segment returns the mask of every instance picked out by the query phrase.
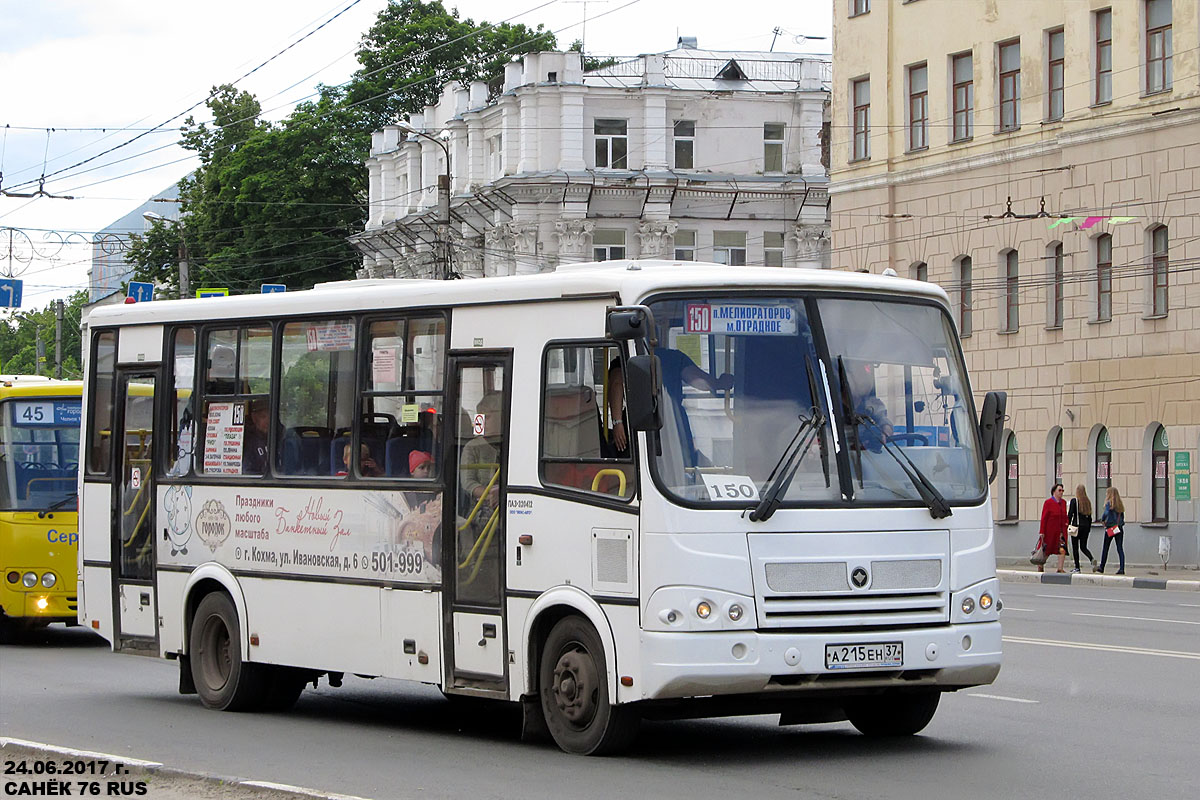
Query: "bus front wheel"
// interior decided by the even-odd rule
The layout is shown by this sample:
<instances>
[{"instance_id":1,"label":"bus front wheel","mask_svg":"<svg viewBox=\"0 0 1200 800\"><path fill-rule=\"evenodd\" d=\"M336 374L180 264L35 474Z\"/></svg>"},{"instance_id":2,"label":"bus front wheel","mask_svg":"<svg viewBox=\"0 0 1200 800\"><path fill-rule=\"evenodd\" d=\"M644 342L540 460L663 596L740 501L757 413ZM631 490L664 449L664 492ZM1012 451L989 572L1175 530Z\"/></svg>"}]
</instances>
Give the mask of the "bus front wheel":
<instances>
[{"instance_id":1,"label":"bus front wheel","mask_svg":"<svg viewBox=\"0 0 1200 800\"><path fill-rule=\"evenodd\" d=\"M940 693L936 691L913 693L890 693L859 698L848 701L844 707L848 720L864 735L876 737L893 737L914 735L924 729L932 719L938 706Z\"/></svg>"},{"instance_id":2,"label":"bus front wheel","mask_svg":"<svg viewBox=\"0 0 1200 800\"><path fill-rule=\"evenodd\" d=\"M240 628L236 609L231 599L223 592L213 592L203 598L197 608L191 625L189 661L196 690L202 703L207 707L219 710L235 711L253 709L262 699L264 686L259 665L246 662L242 658Z\"/></svg>"},{"instance_id":3,"label":"bus front wheel","mask_svg":"<svg viewBox=\"0 0 1200 800\"><path fill-rule=\"evenodd\" d=\"M636 735L639 721L636 710L626 705L613 705L610 699L603 646L592 626L578 616L569 616L557 621L543 646L539 668L539 693L546 724L555 742L565 752L583 755L597 755L616 752L628 746Z\"/></svg>"}]
</instances>

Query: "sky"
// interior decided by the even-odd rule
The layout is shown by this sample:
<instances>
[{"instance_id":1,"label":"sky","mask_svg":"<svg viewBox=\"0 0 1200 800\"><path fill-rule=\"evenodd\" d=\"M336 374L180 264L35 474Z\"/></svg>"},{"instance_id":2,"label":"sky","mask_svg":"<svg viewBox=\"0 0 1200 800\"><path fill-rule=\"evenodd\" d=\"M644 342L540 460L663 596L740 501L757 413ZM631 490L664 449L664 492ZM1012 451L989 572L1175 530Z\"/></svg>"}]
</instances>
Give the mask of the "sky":
<instances>
[{"instance_id":1,"label":"sky","mask_svg":"<svg viewBox=\"0 0 1200 800\"><path fill-rule=\"evenodd\" d=\"M267 119L282 119L320 83L334 85L346 81L357 67L354 50L388 0L77 0L0 0L0 155L0 189L18 193L36 192L45 173L44 192L75 199L0 197L0 278L17 277L24 282L23 310L36 309L85 287L91 255L90 234L105 228L187 174L196 163L177 143L179 126L189 111L201 122L207 115L203 103L214 85L230 82L257 95ZM734 6L715 0L444 0L444 5L475 21L541 24L556 34L561 48L583 37L589 54L634 55L672 49L679 35L695 37L704 49L788 51L806 53L831 53L832 0L746 0Z\"/></svg>"}]
</instances>

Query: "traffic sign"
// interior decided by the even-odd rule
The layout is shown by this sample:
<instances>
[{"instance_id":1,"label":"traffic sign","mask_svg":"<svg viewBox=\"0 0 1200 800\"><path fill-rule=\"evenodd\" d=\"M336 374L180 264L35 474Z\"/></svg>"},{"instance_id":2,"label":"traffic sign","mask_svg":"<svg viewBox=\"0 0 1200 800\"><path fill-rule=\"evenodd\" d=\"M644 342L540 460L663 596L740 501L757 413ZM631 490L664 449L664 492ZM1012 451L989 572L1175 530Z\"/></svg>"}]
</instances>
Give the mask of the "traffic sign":
<instances>
[{"instance_id":1,"label":"traffic sign","mask_svg":"<svg viewBox=\"0 0 1200 800\"><path fill-rule=\"evenodd\" d=\"M0 307L8 307L17 308L21 306L22 300L22 281L18 279L0 279Z\"/></svg>"},{"instance_id":2,"label":"traffic sign","mask_svg":"<svg viewBox=\"0 0 1200 800\"><path fill-rule=\"evenodd\" d=\"M281 293L286 292L286 285L282 284L261 284L261 293Z\"/></svg>"},{"instance_id":3,"label":"traffic sign","mask_svg":"<svg viewBox=\"0 0 1200 800\"><path fill-rule=\"evenodd\" d=\"M148 282L136 282L132 281L128 283L127 297L133 298L134 302L149 302L153 300L153 284Z\"/></svg>"},{"instance_id":4,"label":"traffic sign","mask_svg":"<svg viewBox=\"0 0 1200 800\"><path fill-rule=\"evenodd\" d=\"M203 288L196 291L196 298L219 297L224 297L229 295L229 288Z\"/></svg>"}]
</instances>

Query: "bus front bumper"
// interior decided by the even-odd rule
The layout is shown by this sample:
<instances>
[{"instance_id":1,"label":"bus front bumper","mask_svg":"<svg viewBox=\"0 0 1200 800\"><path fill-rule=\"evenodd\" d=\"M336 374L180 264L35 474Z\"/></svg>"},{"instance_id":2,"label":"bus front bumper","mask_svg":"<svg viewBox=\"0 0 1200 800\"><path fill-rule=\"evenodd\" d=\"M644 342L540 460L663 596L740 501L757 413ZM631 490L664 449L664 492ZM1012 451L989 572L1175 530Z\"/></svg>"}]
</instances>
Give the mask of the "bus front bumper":
<instances>
[{"instance_id":1,"label":"bus front bumper","mask_svg":"<svg viewBox=\"0 0 1200 800\"><path fill-rule=\"evenodd\" d=\"M925 628L864 632L812 632L794 633L751 631L704 632L642 632L642 684L633 696L622 693L621 700L646 700L776 692L826 692L849 693L899 687L951 690L992 683L1001 666L1001 623L990 622ZM827 646L889 644L902 644L902 663L898 666L843 668L827 667Z\"/></svg>"},{"instance_id":2,"label":"bus front bumper","mask_svg":"<svg viewBox=\"0 0 1200 800\"><path fill-rule=\"evenodd\" d=\"M75 593L29 590L25 591L6 589L0 599L5 615L12 619L36 624L55 622L75 622L77 618L77 597Z\"/></svg>"}]
</instances>

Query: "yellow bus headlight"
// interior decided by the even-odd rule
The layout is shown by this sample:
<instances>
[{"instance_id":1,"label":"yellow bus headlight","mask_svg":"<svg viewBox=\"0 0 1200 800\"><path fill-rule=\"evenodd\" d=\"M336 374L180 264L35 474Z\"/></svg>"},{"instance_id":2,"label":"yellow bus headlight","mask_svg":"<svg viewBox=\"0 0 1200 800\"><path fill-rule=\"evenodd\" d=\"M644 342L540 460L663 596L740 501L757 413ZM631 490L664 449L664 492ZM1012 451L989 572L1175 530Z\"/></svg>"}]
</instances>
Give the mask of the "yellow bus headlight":
<instances>
[{"instance_id":1,"label":"yellow bus headlight","mask_svg":"<svg viewBox=\"0 0 1200 800\"><path fill-rule=\"evenodd\" d=\"M56 575L52 572L46 572L41 579L42 586L48 589L54 587L57 581Z\"/></svg>"},{"instance_id":2,"label":"yellow bus headlight","mask_svg":"<svg viewBox=\"0 0 1200 800\"><path fill-rule=\"evenodd\" d=\"M27 588L32 588L36 586L38 582L38 577L36 573L31 571L32 572L26 572L22 577L22 584Z\"/></svg>"}]
</instances>

